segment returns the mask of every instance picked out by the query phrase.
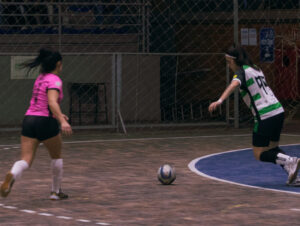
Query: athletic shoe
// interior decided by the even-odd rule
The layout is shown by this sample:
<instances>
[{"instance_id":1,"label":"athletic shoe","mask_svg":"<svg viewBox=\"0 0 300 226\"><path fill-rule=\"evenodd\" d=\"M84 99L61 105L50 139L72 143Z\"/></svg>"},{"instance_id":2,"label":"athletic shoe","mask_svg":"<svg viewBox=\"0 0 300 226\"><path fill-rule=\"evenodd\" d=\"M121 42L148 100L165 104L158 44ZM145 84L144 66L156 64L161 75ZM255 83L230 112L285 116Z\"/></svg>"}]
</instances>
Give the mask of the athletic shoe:
<instances>
[{"instance_id":1,"label":"athletic shoe","mask_svg":"<svg viewBox=\"0 0 300 226\"><path fill-rule=\"evenodd\" d=\"M287 186L296 187L300 187L300 177L296 177L296 178L293 182L289 183L287 180L286 184Z\"/></svg>"},{"instance_id":2,"label":"athletic shoe","mask_svg":"<svg viewBox=\"0 0 300 226\"><path fill-rule=\"evenodd\" d=\"M68 195L64 193L60 190L59 189L59 193L54 192L52 191L50 195L50 200L58 200L67 199L68 197Z\"/></svg>"},{"instance_id":3,"label":"athletic shoe","mask_svg":"<svg viewBox=\"0 0 300 226\"><path fill-rule=\"evenodd\" d=\"M291 157L291 160L285 163L284 168L287 171L288 175L288 183L290 184L296 179L300 166L300 159L296 157Z\"/></svg>"},{"instance_id":4,"label":"athletic shoe","mask_svg":"<svg viewBox=\"0 0 300 226\"><path fill-rule=\"evenodd\" d=\"M6 175L5 179L1 186L0 191L1 189L1 196L3 197L7 197L11 190L15 180L14 181L13 174L10 172L9 171Z\"/></svg>"}]
</instances>

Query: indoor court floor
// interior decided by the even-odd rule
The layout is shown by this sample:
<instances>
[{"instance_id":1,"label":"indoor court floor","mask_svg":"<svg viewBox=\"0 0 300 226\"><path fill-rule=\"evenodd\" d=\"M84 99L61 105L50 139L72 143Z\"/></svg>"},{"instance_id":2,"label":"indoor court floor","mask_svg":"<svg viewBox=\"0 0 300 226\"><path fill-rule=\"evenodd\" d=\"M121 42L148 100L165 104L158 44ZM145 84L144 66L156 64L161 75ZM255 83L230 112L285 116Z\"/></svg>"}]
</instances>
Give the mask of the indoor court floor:
<instances>
[{"instance_id":1,"label":"indoor court floor","mask_svg":"<svg viewBox=\"0 0 300 226\"><path fill-rule=\"evenodd\" d=\"M69 195L69 199L61 201L49 201L51 183L50 158L44 146L40 145L31 168L24 173L22 179L15 183L12 191L8 197L0 199L0 225L163 225L288 225L297 225L300 221L300 187L285 191L286 176L278 166L267 163L262 164L254 160L251 149L251 129L205 128L205 129L150 131L131 132L127 135L97 131L76 131L72 137L64 137L63 151L64 165L63 191ZM20 156L19 136L13 133L2 133L0 141L1 179ZM177 177L173 185L161 185L157 178L157 169L165 162L175 167ZM293 130L283 132L280 145L300 144L300 136ZM282 146L289 152L300 157L300 146ZM192 164L197 165L193 169Z\"/></svg>"}]
</instances>

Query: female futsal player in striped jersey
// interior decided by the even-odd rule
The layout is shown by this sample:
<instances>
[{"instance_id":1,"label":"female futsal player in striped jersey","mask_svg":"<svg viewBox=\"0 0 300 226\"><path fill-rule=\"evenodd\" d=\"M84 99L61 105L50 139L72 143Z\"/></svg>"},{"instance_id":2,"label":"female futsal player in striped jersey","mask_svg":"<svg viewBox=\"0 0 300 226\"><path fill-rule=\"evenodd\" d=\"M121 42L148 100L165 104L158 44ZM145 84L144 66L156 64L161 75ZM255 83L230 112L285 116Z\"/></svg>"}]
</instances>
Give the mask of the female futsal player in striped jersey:
<instances>
[{"instance_id":1,"label":"female futsal player in striped jersey","mask_svg":"<svg viewBox=\"0 0 300 226\"><path fill-rule=\"evenodd\" d=\"M234 73L233 80L223 93L218 101L213 102L209 107L210 112L214 111L232 93L235 89L239 87L241 96L246 104L253 113L255 122L252 140L254 156L257 160L274 163L282 166L288 175L287 185L294 186L300 186L300 181L297 177L297 174L300 167L300 159L286 155L278 146L281 132L284 120L284 110L282 106L275 96L270 88L265 81L265 77L261 69L254 65L245 50L239 46L233 46L226 52L225 57L230 68Z\"/></svg>"},{"instance_id":2,"label":"female futsal player in striped jersey","mask_svg":"<svg viewBox=\"0 0 300 226\"><path fill-rule=\"evenodd\" d=\"M58 121L60 124L61 130L63 134L70 135L72 131L71 127L67 121L68 120L67 116L62 113L59 104L63 98L62 81L59 76L62 70L62 57L60 53L44 49L41 49L38 56L33 60L29 62L25 62L22 66L30 70L41 65L41 73L37 78L34 84L32 96L29 107L25 115L22 126L21 141L21 160L15 162L13 166L6 176L5 179L0 188L2 197L6 197L10 192L15 181L21 178L23 171L30 167L33 161L37 149L40 143L44 144L48 150L51 158L51 168L53 177L52 190L50 196L50 200L58 200L68 198L68 196L61 191L61 183L63 171L63 160L61 156L61 149L62 143Z\"/></svg>"}]
</instances>

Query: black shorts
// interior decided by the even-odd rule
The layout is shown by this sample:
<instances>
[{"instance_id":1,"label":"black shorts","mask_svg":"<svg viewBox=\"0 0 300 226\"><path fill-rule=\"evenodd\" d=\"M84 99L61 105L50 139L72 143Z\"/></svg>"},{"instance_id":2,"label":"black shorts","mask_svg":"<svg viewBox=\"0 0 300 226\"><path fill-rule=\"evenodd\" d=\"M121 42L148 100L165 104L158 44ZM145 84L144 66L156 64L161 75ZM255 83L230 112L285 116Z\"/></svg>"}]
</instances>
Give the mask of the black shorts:
<instances>
[{"instance_id":1,"label":"black shorts","mask_svg":"<svg viewBox=\"0 0 300 226\"><path fill-rule=\"evenodd\" d=\"M284 113L282 113L267 119L259 121L256 122L254 127L253 136L252 142L253 146L260 147L265 147L269 146L270 141L277 142L280 140L280 136L283 125L284 119Z\"/></svg>"},{"instance_id":2,"label":"black shorts","mask_svg":"<svg viewBox=\"0 0 300 226\"><path fill-rule=\"evenodd\" d=\"M41 141L51 138L59 134L59 126L58 122L55 118L51 117L41 116L25 116L23 121L21 134L26 137L35 138Z\"/></svg>"}]
</instances>

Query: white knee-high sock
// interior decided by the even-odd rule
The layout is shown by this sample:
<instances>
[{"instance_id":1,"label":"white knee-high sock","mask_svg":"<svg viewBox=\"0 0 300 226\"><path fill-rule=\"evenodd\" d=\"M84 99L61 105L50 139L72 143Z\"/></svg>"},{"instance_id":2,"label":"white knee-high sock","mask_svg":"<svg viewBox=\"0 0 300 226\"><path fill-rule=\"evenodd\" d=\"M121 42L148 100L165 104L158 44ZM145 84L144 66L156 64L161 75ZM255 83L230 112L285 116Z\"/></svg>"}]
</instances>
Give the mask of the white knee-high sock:
<instances>
[{"instance_id":1,"label":"white knee-high sock","mask_svg":"<svg viewBox=\"0 0 300 226\"><path fill-rule=\"evenodd\" d=\"M16 180L20 179L24 170L28 169L29 165L28 164L25 160L20 160L16 162L15 162L11 170L11 172L13 175L15 180Z\"/></svg>"},{"instance_id":2,"label":"white knee-high sock","mask_svg":"<svg viewBox=\"0 0 300 226\"><path fill-rule=\"evenodd\" d=\"M53 176L52 191L58 193L61 187L61 182L63 174L63 159L52 159L51 163L52 175Z\"/></svg>"}]
</instances>

